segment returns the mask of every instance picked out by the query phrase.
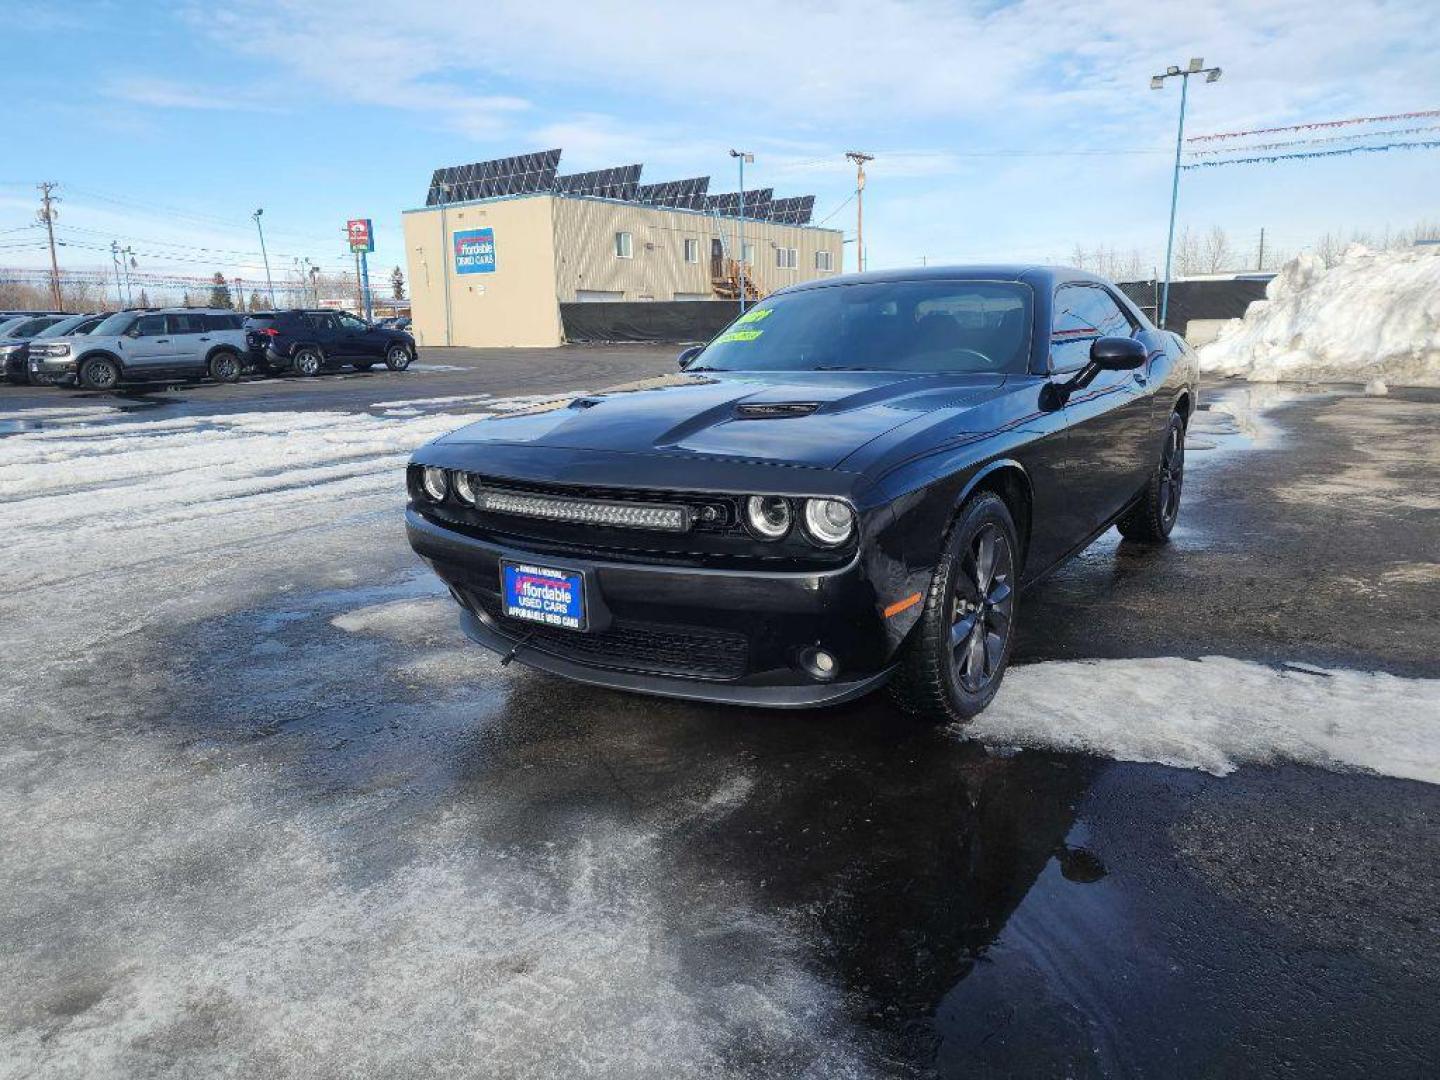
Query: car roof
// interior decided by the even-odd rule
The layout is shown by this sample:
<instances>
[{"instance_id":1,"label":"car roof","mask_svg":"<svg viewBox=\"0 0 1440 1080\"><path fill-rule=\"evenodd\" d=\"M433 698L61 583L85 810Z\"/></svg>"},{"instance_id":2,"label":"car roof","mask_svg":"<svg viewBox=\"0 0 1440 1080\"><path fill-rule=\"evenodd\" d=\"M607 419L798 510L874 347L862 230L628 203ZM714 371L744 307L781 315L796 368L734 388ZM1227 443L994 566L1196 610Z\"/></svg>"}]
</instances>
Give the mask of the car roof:
<instances>
[{"instance_id":1,"label":"car roof","mask_svg":"<svg viewBox=\"0 0 1440 1080\"><path fill-rule=\"evenodd\" d=\"M1113 284L1098 276L1077 268L1053 265L1031 264L998 264L972 264L913 267L840 275L799 283L777 291L774 295L849 284L969 280L980 281L1010 281L1027 284L1039 288L1050 288L1066 282L1074 281L1090 283Z\"/></svg>"}]
</instances>

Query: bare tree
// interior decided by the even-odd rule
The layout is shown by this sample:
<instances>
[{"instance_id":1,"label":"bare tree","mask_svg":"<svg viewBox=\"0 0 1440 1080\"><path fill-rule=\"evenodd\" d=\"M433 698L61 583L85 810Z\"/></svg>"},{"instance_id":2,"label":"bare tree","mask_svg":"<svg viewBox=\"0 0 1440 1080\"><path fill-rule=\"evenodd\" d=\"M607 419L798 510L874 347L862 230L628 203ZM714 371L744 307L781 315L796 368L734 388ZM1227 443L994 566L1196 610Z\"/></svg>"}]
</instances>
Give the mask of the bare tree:
<instances>
[{"instance_id":1,"label":"bare tree","mask_svg":"<svg viewBox=\"0 0 1440 1080\"><path fill-rule=\"evenodd\" d=\"M1203 249L1203 258L1208 273L1218 273L1230 267L1232 254L1227 234L1221 226L1213 224L1205 239Z\"/></svg>"}]
</instances>

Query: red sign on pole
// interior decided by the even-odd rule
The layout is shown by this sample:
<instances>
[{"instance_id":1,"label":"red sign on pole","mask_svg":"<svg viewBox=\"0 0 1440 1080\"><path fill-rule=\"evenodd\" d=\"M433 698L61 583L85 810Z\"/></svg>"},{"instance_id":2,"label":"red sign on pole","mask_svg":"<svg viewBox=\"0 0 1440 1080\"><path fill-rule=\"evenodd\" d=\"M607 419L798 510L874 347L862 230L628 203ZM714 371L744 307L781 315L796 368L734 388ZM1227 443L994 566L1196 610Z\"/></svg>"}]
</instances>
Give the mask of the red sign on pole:
<instances>
[{"instance_id":1,"label":"red sign on pole","mask_svg":"<svg viewBox=\"0 0 1440 1080\"><path fill-rule=\"evenodd\" d=\"M374 245L372 219L352 219L347 221L347 231L350 250L354 252L374 252Z\"/></svg>"}]
</instances>

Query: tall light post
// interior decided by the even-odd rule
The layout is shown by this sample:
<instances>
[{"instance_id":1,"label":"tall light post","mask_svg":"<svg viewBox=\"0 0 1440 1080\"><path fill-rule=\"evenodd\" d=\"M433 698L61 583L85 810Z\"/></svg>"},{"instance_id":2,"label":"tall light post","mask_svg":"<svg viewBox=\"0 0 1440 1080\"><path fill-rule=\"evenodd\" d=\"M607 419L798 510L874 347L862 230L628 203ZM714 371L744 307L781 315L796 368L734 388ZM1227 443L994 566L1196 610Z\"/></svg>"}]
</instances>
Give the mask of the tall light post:
<instances>
[{"instance_id":1,"label":"tall light post","mask_svg":"<svg viewBox=\"0 0 1440 1080\"><path fill-rule=\"evenodd\" d=\"M262 257L266 270L267 284L272 310L276 308L276 303L272 278L263 236L263 229L261 225L261 217L263 213L263 208L257 208L252 216L256 224L262 250Z\"/></svg>"},{"instance_id":2,"label":"tall light post","mask_svg":"<svg viewBox=\"0 0 1440 1080\"><path fill-rule=\"evenodd\" d=\"M743 231L744 211L744 164L755 162L753 153L731 149L728 155L738 160L739 176L739 186L737 224L737 253L739 306L742 315L745 310L746 303L745 286L744 235Z\"/></svg>"},{"instance_id":3,"label":"tall light post","mask_svg":"<svg viewBox=\"0 0 1440 1080\"><path fill-rule=\"evenodd\" d=\"M441 217L441 234L442 282L444 297L445 325L445 346L453 345L452 334L452 321L449 266L453 253L453 246L449 236L446 212L449 200L451 184L442 180L439 185Z\"/></svg>"},{"instance_id":4,"label":"tall light post","mask_svg":"<svg viewBox=\"0 0 1440 1080\"><path fill-rule=\"evenodd\" d=\"M1205 68L1203 58L1191 58L1186 71L1175 65L1170 66L1164 74L1151 76L1150 85L1152 90L1162 90L1166 79L1177 77L1182 78L1182 84L1175 156L1172 179L1172 196L1169 219L1165 265L1165 273L1159 315L1160 326L1165 329L1168 310L1168 296L1170 287L1173 246L1178 200L1178 189L1181 167L1185 115L1188 93L1188 81L1190 77L1203 74L1207 83L1217 82L1221 75L1221 67Z\"/></svg>"}]
</instances>

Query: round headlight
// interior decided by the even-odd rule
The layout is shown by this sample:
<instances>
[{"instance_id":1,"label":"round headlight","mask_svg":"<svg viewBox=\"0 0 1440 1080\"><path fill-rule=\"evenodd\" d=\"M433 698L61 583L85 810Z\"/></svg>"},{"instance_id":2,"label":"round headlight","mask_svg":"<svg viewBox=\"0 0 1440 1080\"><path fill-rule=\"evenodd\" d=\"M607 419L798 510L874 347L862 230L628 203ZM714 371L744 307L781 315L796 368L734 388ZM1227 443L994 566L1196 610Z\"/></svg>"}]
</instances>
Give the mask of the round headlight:
<instances>
[{"instance_id":1,"label":"round headlight","mask_svg":"<svg viewBox=\"0 0 1440 1080\"><path fill-rule=\"evenodd\" d=\"M423 471L422 484L427 495L435 502L442 502L447 494L448 486L445 470L434 467L425 467Z\"/></svg>"},{"instance_id":2,"label":"round headlight","mask_svg":"<svg viewBox=\"0 0 1440 1080\"><path fill-rule=\"evenodd\" d=\"M787 534L791 527L793 519L793 512L789 501L783 497L769 496L750 496L746 502L746 522L751 532L759 539L767 541L779 540Z\"/></svg>"},{"instance_id":3,"label":"round headlight","mask_svg":"<svg viewBox=\"0 0 1440 1080\"><path fill-rule=\"evenodd\" d=\"M847 541L853 533L855 525L855 514L848 505L837 500L823 499L811 499L806 501L804 509L804 530L813 541L823 546L837 546Z\"/></svg>"},{"instance_id":4,"label":"round headlight","mask_svg":"<svg viewBox=\"0 0 1440 1080\"><path fill-rule=\"evenodd\" d=\"M462 471L456 471L452 477L453 486L456 497L465 504L473 506L475 502L475 491L469 474Z\"/></svg>"}]
</instances>

